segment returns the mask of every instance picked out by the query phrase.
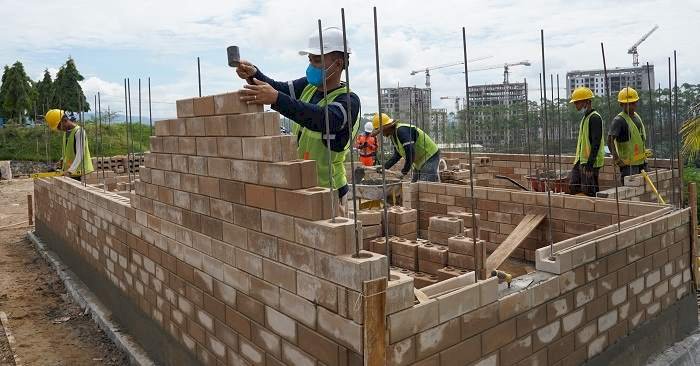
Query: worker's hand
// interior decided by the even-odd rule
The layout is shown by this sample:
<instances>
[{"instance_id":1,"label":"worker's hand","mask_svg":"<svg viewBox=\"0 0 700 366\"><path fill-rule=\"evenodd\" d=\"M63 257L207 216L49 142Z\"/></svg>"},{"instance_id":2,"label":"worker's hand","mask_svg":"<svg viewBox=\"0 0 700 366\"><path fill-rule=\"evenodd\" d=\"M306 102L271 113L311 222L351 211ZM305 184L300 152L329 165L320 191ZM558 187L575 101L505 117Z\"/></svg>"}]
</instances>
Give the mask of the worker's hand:
<instances>
[{"instance_id":1,"label":"worker's hand","mask_svg":"<svg viewBox=\"0 0 700 366\"><path fill-rule=\"evenodd\" d=\"M251 63L248 61L244 60L240 60L239 65L236 69L236 72L238 76L242 79L248 79L253 77L256 75L257 71L256 67Z\"/></svg>"},{"instance_id":2,"label":"worker's hand","mask_svg":"<svg viewBox=\"0 0 700 366\"><path fill-rule=\"evenodd\" d=\"M625 163L619 157L615 156L613 158L614 163L618 166L620 167L624 167L625 165Z\"/></svg>"},{"instance_id":3,"label":"worker's hand","mask_svg":"<svg viewBox=\"0 0 700 366\"><path fill-rule=\"evenodd\" d=\"M257 79L253 79L254 85L244 85L244 89L240 90L241 95L240 100L249 104L254 104L269 105L277 103L278 92L270 85Z\"/></svg>"},{"instance_id":4,"label":"worker's hand","mask_svg":"<svg viewBox=\"0 0 700 366\"><path fill-rule=\"evenodd\" d=\"M645 157L647 158L649 158L653 157L653 150L649 149L645 149Z\"/></svg>"}]
</instances>

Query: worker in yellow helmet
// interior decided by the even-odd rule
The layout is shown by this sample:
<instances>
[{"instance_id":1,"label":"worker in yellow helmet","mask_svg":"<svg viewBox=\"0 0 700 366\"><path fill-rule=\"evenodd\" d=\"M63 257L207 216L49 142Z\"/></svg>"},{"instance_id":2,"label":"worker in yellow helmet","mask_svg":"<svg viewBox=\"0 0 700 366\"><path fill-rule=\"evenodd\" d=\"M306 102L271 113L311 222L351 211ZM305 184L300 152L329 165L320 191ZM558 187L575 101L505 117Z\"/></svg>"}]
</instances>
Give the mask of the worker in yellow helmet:
<instances>
[{"instance_id":1,"label":"worker in yellow helmet","mask_svg":"<svg viewBox=\"0 0 700 366\"><path fill-rule=\"evenodd\" d=\"M630 87L624 87L618 94L618 101L622 110L613 120L608 132L607 143L612 155L614 162L619 166L622 184L624 184L624 177L629 175L640 174L642 169L646 169L646 162L647 152L645 148L646 133L642 118L636 113L637 103L639 99L637 91Z\"/></svg>"},{"instance_id":2,"label":"worker in yellow helmet","mask_svg":"<svg viewBox=\"0 0 700 366\"><path fill-rule=\"evenodd\" d=\"M405 161L404 166L401 171L403 176L407 175L412 167L413 171L412 181L438 181L438 167L440 159L440 150L433 140L423 131L419 128L413 125L406 124L396 120L392 119L387 115L382 113L381 118L376 113L373 119L374 135L381 133L385 137L389 137L394 145L394 155L380 167L376 168L379 173L383 169L389 169L394 165L403 157Z\"/></svg>"},{"instance_id":3,"label":"worker in yellow helmet","mask_svg":"<svg viewBox=\"0 0 700 366\"><path fill-rule=\"evenodd\" d=\"M50 109L45 116L45 121L51 130L63 131L61 169L66 176L71 176L75 179L80 179L79 177L90 173L94 171L90 154L87 137L83 129L75 123L76 120L74 116L68 114L64 111L59 109Z\"/></svg>"},{"instance_id":4,"label":"worker in yellow helmet","mask_svg":"<svg viewBox=\"0 0 700 366\"><path fill-rule=\"evenodd\" d=\"M579 87L573 91L570 102L581 115L574 165L571 172L569 185L571 194L582 194L594 197L599 190L599 185L598 180L600 168L604 165L604 144L603 135L602 118L598 112L592 107L592 101L594 97L593 91L586 87Z\"/></svg>"}]
</instances>

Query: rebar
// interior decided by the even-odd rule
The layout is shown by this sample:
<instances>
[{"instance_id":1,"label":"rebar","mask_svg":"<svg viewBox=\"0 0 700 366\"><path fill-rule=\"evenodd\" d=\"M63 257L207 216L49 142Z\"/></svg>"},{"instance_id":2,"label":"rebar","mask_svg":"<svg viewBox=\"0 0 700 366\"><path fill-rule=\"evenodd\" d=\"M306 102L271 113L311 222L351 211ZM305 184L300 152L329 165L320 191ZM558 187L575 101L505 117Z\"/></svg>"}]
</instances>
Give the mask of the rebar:
<instances>
[{"instance_id":1,"label":"rebar","mask_svg":"<svg viewBox=\"0 0 700 366\"><path fill-rule=\"evenodd\" d=\"M655 113L653 100L655 99L655 92L651 84L650 70L650 66L649 62L646 63L647 69L647 77L649 93L649 106L651 117L651 123L650 127L651 132L650 136L646 136L650 141L650 148L652 149L654 156L654 166L655 172L656 184L657 190L659 186L659 176L658 171L657 156L658 152L653 150L655 146L654 143L656 142L653 136L656 130L655 127Z\"/></svg>"},{"instance_id":2,"label":"rebar","mask_svg":"<svg viewBox=\"0 0 700 366\"><path fill-rule=\"evenodd\" d=\"M99 149L100 169L102 173L103 183L103 191L106 191L106 181L104 165L104 157L103 142L102 127L101 104L101 96L99 90L97 96L98 120L99 142Z\"/></svg>"},{"instance_id":3,"label":"rebar","mask_svg":"<svg viewBox=\"0 0 700 366\"><path fill-rule=\"evenodd\" d=\"M525 93L525 113L526 135L527 148L528 158L528 175L532 178L532 163L530 133L529 114L528 91L527 80L525 77L524 81Z\"/></svg>"},{"instance_id":4,"label":"rebar","mask_svg":"<svg viewBox=\"0 0 700 366\"><path fill-rule=\"evenodd\" d=\"M149 136L153 136L153 128L152 111L151 92L151 88L150 77L148 77L148 93L149 113L149 127L150 131Z\"/></svg>"},{"instance_id":5,"label":"rebar","mask_svg":"<svg viewBox=\"0 0 700 366\"><path fill-rule=\"evenodd\" d=\"M482 255L482 252L478 253L475 251L482 246L477 245L477 234L478 232L476 223L475 208L476 204L474 192L474 182L472 150L471 122L469 118L470 106L469 87L467 53L466 32L465 27L462 27L463 49L465 84L466 99L465 106L465 122L467 133L468 153L470 172L469 176L470 180L470 203L472 223L472 238L475 252L474 253L475 258ZM478 273L477 274L477 280L482 278L483 273ZM483 260L479 260L477 262L484 266ZM482 272L483 272L483 268L478 268Z\"/></svg>"},{"instance_id":6,"label":"rebar","mask_svg":"<svg viewBox=\"0 0 700 366\"><path fill-rule=\"evenodd\" d=\"M319 18L318 23L319 38L321 58L323 85L325 130L326 147L328 151L328 177L330 194L331 220L332 222L336 222L335 200L334 193L333 171L331 151L331 134L329 121L328 108L327 93L326 72L323 40L321 20Z\"/></svg>"},{"instance_id":7,"label":"rebar","mask_svg":"<svg viewBox=\"0 0 700 366\"><path fill-rule=\"evenodd\" d=\"M675 125L673 117L673 105L672 84L671 63L671 59L672 58L668 57L668 81L669 85L668 92L668 121L670 126L666 126L669 133L670 146L670 150L669 165L671 172L671 186L675 188L672 189L670 200L678 207L680 207L677 200L677 195L675 191L678 187L673 184L675 180L674 166L675 146L673 132L675 129Z\"/></svg>"},{"instance_id":8,"label":"rebar","mask_svg":"<svg viewBox=\"0 0 700 366\"><path fill-rule=\"evenodd\" d=\"M558 159L559 163L559 169L557 174L557 178L561 180L562 169L563 171L562 164L562 158L563 160L562 151L562 135L561 131L562 127L561 102L560 97L560 93L559 74L556 75L557 95L557 105L558 125L557 129L558 135L558 140L559 155ZM562 188L559 193L564 193Z\"/></svg>"},{"instance_id":9,"label":"rebar","mask_svg":"<svg viewBox=\"0 0 700 366\"><path fill-rule=\"evenodd\" d=\"M611 119L613 116L610 97L612 96L609 94L611 93L607 71L607 67L603 42L601 42L601 50L602 54L605 83L606 94L607 98L608 114ZM617 214L617 223L618 231L622 230L621 229L620 210L619 203L619 184L620 182L618 178L617 172L619 168L614 160L613 162L613 169L615 185L615 195ZM609 148L615 148L614 145Z\"/></svg>"},{"instance_id":10,"label":"rebar","mask_svg":"<svg viewBox=\"0 0 700 366\"><path fill-rule=\"evenodd\" d=\"M201 57L197 57L197 66L198 84L198 91L199 97L202 97L201 78L200 58Z\"/></svg>"},{"instance_id":11,"label":"rebar","mask_svg":"<svg viewBox=\"0 0 700 366\"><path fill-rule=\"evenodd\" d=\"M143 152L142 140L143 142L142 127L142 111L141 84L141 78L138 78L138 105L139 123L138 134L139 138L138 142L139 152Z\"/></svg>"},{"instance_id":12,"label":"rebar","mask_svg":"<svg viewBox=\"0 0 700 366\"><path fill-rule=\"evenodd\" d=\"M545 132L543 138L545 141L546 154L545 155L546 177L548 177L549 155L548 126L546 86L546 62L544 48L544 33L541 28L541 47L542 69L542 90L544 101L543 105L544 111L544 125ZM553 257L552 223L551 194L551 190L548 183L548 180L545 180L545 189L547 190L548 206L548 211L547 215L548 221L548 229L547 238L550 249L550 257Z\"/></svg>"},{"instance_id":13,"label":"rebar","mask_svg":"<svg viewBox=\"0 0 700 366\"><path fill-rule=\"evenodd\" d=\"M132 106L130 94L130 80L131 79L127 78L128 107L127 130L127 149L128 153L127 155L126 168L128 172L129 184L131 184L132 180L132 174L130 164L131 160L133 156L133 135L132 124L133 120L132 111ZM131 189L130 185L128 189ZM130 137L130 142L128 141Z\"/></svg>"},{"instance_id":14,"label":"rebar","mask_svg":"<svg viewBox=\"0 0 700 366\"><path fill-rule=\"evenodd\" d=\"M350 156L352 187L353 219L355 238L355 257L359 257L361 235L360 234L360 229L358 225L357 206L357 200L355 178L355 164L353 150L353 124L359 122L352 119L352 104L350 98L350 80L348 66L348 56L346 30L346 25L344 8L341 8L341 18L343 38L344 60L345 78L346 94L346 98L348 113L348 120L346 121L348 128L348 133Z\"/></svg>"},{"instance_id":15,"label":"rebar","mask_svg":"<svg viewBox=\"0 0 700 366\"><path fill-rule=\"evenodd\" d=\"M679 91L678 86L677 63L677 52L675 49L673 53L674 67L674 117L673 140L676 147L676 155L678 170L678 175L677 186L679 190L678 197L679 195L679 208L683 208L684 203L683 196L683 186L682 182L683 176L683 162L681 158L679 137L680 135L680 123L678 119L678 95Z\"/></svg>"},{"instance_id":16,"label":"rebar","mask_svg":"<svg viewBox=\"0 0 700 366\"><path fill-rule=\"evenodd\" d=\"M375 49L375 63L376 71L377 91L378 105L377 105L380 124L379 128L380 130L379 139L380 155L382 158L381 164L383 165L385 160L384 153L384 144L381 101L381 82L379 62L378 30L377 21L377 11L376 6L373 9L373 17ZM386 189L386 173L384 169L381 169L382 173L382 191L383 203L384 231L386 250L388 262L388 278L390 278L390 270L392 262L391 249L391 245L389 245L388 224L388 213Z\"/></svg>"}]
</instances>

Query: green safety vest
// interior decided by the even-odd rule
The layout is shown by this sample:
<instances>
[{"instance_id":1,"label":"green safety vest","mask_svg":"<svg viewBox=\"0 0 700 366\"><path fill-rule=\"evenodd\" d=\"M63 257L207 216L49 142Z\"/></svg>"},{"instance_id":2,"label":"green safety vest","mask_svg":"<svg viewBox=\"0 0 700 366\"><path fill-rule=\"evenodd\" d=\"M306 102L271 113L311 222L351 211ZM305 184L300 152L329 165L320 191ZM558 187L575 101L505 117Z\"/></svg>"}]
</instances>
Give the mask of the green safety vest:
<instances>
[{"instance_id":1,"label":"green safety vest","mask_svg":"<svg viewBox=\"0 0 700 366\"><path fill-rule=\"evenodd\" d=\"M75 136L77 132L81 127L76 125L66 138L67 133L63 133L62 143L63 141L63 154L62 171L66 172L72 164L76 154L74 147L75 147ZM94 170L88 145L87 137L83 142L83 160L74 173L81 176L93 172Z\"/></svg>"},{"instance_id":2,"label":"green safety vest","mask_svg":"<svg viewBox=\"0 0 700 366\"><path fill-rule=\"evenodd\" d=\"M589 136L589 120L592 115L596 115L603 120L598 111L594 111L583 118L580 123L578 140L576 150L576 155L574 161L574 165L578 162L585 165L589 160L591 150L591 146ZM602 133L601 136L599 148L593 166L597 168L604 166L604 151L603 147L604 145Z\"/></svg>"},{"instance_id":3,"label":"green safety vest","mask_svg":"<svg viewBox=\"0 0 700 366\"><path fill-rule=\"evenodd\" d=\"M617 115L624 118L627 124L629 133L629 140L625 142L619 142L615 139L615 145L619 156L625 165L641 165L646 161L645 148L645 142L646 134L644 125L640 116L635 111L635 116L639 119L641 126L641 132L637 127L628 114L624 112L621 112Z\"/></svg>"},{"instance_id":4,"label":"green safety vest","mask_svg":"<svg viewBox=\"0 0 700 366\"><path fill-rule=\"evenodd\" d=\"M437 152L438 152L439 148L431 138L418 127L409 125L399 122L397 122L395 133L390 137L400 155L405 159L407 157L403 146L398 139L398 128L409 128L417 130L417 140L414 146L415 155L413 161L413 166L415 170L420 170L425 162Z\"/></svg>"},{"instance_id":5,"label":"green safety vest","mask_svg":"<svg viewBox=\"0 0 700 366\"><path fill-rule=\"evenodd\" d=\"M331 169L332 175L332 187L336 189L347 185L347 181L344 164L348 150L358 131L360 115L359 110L352 130L352 134L344 147L342 152L336 152L331 150L323 144L325 137L322 133L308 129L295 122L292 125L292 133L298 137L297 146L298 157L301 159L315 160L317 168L318 185L322 187L331 187L329 180L329 169ZM341 87L327 94L325 98L320 100L317 105L322 107L336 103L342 107L341 103L333 102L337 97L350 92L346 87ZM308 84L304 89L299 100L308 103L317 90L316 86ZM331 165L329 168L329 152L330 154ZM348 120L352 116L347 116ZM331 140L335 137L331 135Z\"/></svg>"}]
</instances>

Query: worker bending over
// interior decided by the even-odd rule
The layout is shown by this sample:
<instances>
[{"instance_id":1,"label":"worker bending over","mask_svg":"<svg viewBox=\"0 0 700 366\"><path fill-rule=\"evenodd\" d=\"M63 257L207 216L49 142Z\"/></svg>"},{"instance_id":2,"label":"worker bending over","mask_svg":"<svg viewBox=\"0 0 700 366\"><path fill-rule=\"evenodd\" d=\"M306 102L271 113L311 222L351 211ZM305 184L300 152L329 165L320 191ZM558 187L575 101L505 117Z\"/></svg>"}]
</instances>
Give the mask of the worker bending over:
<instances>
[{"instance_id":1,"label":"worker bending over","mask_svg":"<svg viewBox=\"0 0 700 366\"><path fill-rule=\"evenodd\" d=\"M334 27L323 29L324 53L324 63L321 62L321 53L318 32L311 36L307 48L299 52L300 55L308 55L309 64L306 70L306 76L298 79L286 82L275 81L262 73L259 68L247 61L241 60L236 72L240 78L253 81L253 84L245 85L241 93L241 100L251 104L271 105L272 109L292 120L292 134L297 136L297 146L298 157L302 159L311 159L316 161L319 186L337 189L343 206L343 199L348 191L347 180L344 167L345 157L358 130L361 104L357 94L350 92L341 79L342 72L346 66L342 31ZM324 106L328 107L330 146L327 146ZM323 70L326 77L326 98L324 98ZM331 162L329 167L329 153ZM329 182L329 169L331 178Z\"/></svg>"},{"instance_id":2,"label":"worker bending over","mask_svg":"<svg viewBox=\"0 0 700 366\"><path fill-rule=\"evenodd\" d=\"M635 112L639 98L637 91L629 87L621 89L618 95L618 101L622 110L613 120L608 133L607 143L612 155L614 162L619 166L621 177L621 183L624 184L624 177L636 174L640 174L642 169L646 169L646 156L651 153L645 149L646 131L641 117Z\"/></svg>"},{"instance_id":3,"label":"worker bending over","mask_svg":"<svg viewBox=\"0 0 700 366\"><path fill-rule=\"evenodd\" d=\"M76 119L71 113L70 117L65 111L58 109L50 109L45 116L45 121L51 130L58 130L63 132L62 143L62 151L61 170L66 176L70 176L79 181L81 176L86 175L94 171L91 157L88 145L88 140L83 128L75 123Z\"/></svg>"},{"instance_id":4,"label":"worker bending over","mask_svg":"<svg viewBox=\"0 0 700 366\"><path fill-rule=\"evenodd\" d=\"M375 159L377 147L377 141L375 137L371 134L374 128L372 122L367 122L364 127L364 133L358 136L355 143L355 148L358 149L360 162L365 166L373 166Z\"/></svg>"},{"instance_id":5,"label":"worker bending over","mask_svg":"<svg viewBox=\"0 0 700 366\"><path fill-rule=\"evenodd\" d=\"M389 169L394 165L403 157L405 161L404 166L401 171L403 176L407 175L409 171L413 168L413 174L412 181L429 181L434 182L438 181L438 167L440 159L440 152L438 147L430 137L418 127L402 123L399 121L392 119L386 114L381 114L381 122L378 114L375 114L373 121L374 133L375 136L381 132L383 136L390 138L394 146L394 154L382 167L378 167L376 171L381 172L381 169Z\"/></svg>"},{"instance_id":6,"label":"worker bending over","mask_svg":"<svg viewBox=\"0 0 700 366\"><path fill-rule=\"evenodd\" d=\"M586 87L578 87L572 94L570 103L572 103L582 116L580 123L576 153L570 179L570 194L584 194L588 196L594 197L599 190L599 170L604 164L604 159L602 118L598 112L592 108L592 100L594 96L592 90Z\"/></svg>"}]
</instances>

